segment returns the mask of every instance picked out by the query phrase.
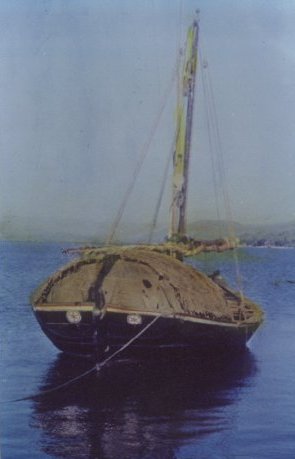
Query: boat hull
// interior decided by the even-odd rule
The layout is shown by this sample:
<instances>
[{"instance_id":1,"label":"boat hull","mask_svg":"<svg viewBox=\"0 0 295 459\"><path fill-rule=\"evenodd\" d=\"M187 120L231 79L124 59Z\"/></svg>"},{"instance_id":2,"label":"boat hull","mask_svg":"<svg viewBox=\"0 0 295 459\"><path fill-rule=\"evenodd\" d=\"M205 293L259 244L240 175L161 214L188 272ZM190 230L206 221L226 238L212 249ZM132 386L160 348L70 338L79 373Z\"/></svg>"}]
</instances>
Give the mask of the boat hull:
<instances>
[{"instance_id":1,"label":"boat hull","mask_svg":"<svg viewBox=\"0 0 295 459\"><path fill-rule=\"evenodd\" d=\"M50 305L34 307L35 314L44 332L57 348L67 353L88 356L93 356L98 360L103 359L107 351L111 352L119 349L141 332L158 315L154 313L139 314L135 311L128 311L108 310L101 316L95 316L91 307L78 308L50 306ZM203 351L208 349L222 351L238 351L245 348L246 344L260 324L256 323L238 324L219 322L185 316L158 316L157 321L140 336L134 340L124 354L152 352L181 349L190 349L196 352ZM68 311L74 311L79 313L81 319L79 323L69 323L67 316Z\"/></svg>"}]
</instances>

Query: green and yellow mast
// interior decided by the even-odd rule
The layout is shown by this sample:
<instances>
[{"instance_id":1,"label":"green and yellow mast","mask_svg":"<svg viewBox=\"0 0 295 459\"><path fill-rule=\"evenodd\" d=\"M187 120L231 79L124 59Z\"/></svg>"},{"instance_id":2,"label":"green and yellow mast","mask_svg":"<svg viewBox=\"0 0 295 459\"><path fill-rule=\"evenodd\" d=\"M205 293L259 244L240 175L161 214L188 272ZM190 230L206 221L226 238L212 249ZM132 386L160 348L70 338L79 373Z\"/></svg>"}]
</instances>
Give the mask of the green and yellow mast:
<instances>
[{"instance_id":1,"label":"green and yellow mast","mask_svg":"<svg viewBox=\"0 0 295 459\"><path fill-rule=\"evenodd\" d=\"M184 64L181 79L181 99L178 103L177 110L177 119L176 142L173 160L172 202L171 209L171 217L169 235L169 240L178 240L182 238L186 235L186 210L187 200L188 178L190 154L191 140L193 117L194 98L197 64L198 34L199 28L198 21L196 19L188 30Z\"/></svg>"}]
</instances>

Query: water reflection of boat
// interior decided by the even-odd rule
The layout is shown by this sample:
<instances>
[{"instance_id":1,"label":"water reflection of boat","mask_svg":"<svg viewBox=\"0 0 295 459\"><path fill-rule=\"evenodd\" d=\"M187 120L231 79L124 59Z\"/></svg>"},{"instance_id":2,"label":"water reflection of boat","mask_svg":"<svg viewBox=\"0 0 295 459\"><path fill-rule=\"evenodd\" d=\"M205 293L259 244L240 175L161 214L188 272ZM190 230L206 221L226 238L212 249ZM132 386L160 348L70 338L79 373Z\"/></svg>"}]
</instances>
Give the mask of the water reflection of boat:
<instances>
[{"instance_id":1,"label":"water reflection of boat","mask_svg":"<svg viewBox=\"0 0 295 459\"><path fill-rule=\"evenodd\" d=\"M237 358L223 358L219 359L206 355L200 359L184 358L182 354L180 359L152 360L127 360L115 361L97 375L93 375L67 390L63 390L34 402L34 424L42 430L41 447L44 452L56 458L74 457L76 459L83 458L112 459L122 457L130 459L141 458L157 458L170 459L175 458L175 451L183 445L204 436L213 434L228 428L228 415L224 413L224 409L238 400L244 387L250 384L256 370L255 360L250 352L246 351ZM60 355L46 375L41 390L57 385L87 369L87 362Z\"/></svg>"}]
</instances>

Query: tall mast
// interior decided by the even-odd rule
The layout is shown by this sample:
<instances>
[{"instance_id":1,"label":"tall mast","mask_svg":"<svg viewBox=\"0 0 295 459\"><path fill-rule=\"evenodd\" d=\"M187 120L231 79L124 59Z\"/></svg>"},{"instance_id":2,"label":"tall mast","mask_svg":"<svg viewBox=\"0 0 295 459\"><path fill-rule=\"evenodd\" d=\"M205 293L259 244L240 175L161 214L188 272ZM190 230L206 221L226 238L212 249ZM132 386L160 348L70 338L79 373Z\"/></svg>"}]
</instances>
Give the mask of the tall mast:
<instances>
[{"instance_id":1,"label":"tall mast","mask_svg":"<svg viewBox=\"0 0 295 459\"><path fill-rule=\"evenodd\" d=\"M172 202L171 209L171 217L169 233L169 238L176 239L186 235L186 212L187 196L189 167L193 114L195 82L196 78L197 62L198 33L199 27L198 22L196 19L188 31L184 65L182 75L181 83L182 97L177 107L177 119L176 142L173 160Z\"/></svg>"}]
</instances>

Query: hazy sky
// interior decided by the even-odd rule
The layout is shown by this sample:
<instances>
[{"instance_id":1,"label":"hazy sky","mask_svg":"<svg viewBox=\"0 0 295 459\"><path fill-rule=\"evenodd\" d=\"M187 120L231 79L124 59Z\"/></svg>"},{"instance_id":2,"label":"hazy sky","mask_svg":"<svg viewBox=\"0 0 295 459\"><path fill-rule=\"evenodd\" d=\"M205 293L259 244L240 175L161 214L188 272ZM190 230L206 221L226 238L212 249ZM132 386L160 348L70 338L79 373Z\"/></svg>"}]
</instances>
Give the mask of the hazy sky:
<instances>
[{"instance_id":1,"label":"hazy sky","mask_svg":"<svg viewBox=\"0 0 295 459\"><path fill-rule=\"evenodd\" d=\"M28 231L35 227L65 234L104 234L109 229L161 107L163 97L170 84L179 46L184 43L186 27L193 21L195 9L200 9L200 29L203 57L208 61L213 83L226 171L234 219L243 222L264 222L287 221L295 218L295 4L293 0L0 0L0 153L1 157L0 206L0 224L23 223ZM123 223L148 223L152 218L168 153L173 139L175 95L172 91L157 132L127 208ZM189 214L192 219L216 218L211 166L201 86L199 77L192 154L192 169L190 179ZM168 185L160 218L161 225L167 221L170 193Z\"/></svg>"}]
</instances>

